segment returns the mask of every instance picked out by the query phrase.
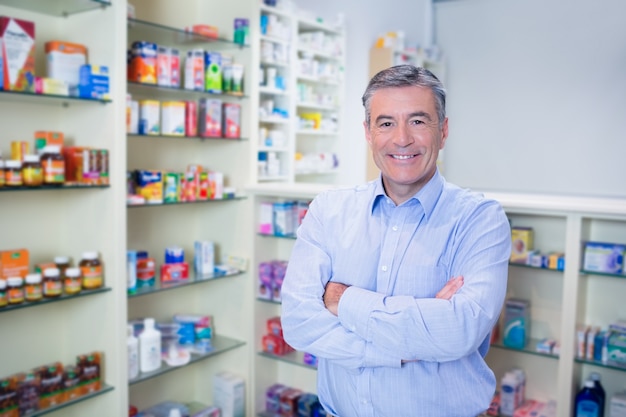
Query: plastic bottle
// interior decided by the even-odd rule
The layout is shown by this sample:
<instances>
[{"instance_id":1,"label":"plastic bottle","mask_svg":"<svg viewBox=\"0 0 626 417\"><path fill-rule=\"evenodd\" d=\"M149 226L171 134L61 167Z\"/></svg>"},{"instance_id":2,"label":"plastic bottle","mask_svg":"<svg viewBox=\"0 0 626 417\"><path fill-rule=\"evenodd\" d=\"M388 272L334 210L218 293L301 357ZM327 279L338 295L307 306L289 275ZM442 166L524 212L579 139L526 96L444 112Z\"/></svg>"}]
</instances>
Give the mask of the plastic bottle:
<instances>
[{"instance_id":1,"label":"plastic bottle","mask_svg":"<svg viewBox=\"0 0 626 417\"><path fill-rule=\"evenodd\" d=\"M160 368L161 364L161 333L155 327L155 322L153 318L146 318L144 321L144 329L139 338L139 355L140 371L143 373L153 371Z\"/></svg>"},{"instance_id":2,"label":"plastic bottle","mask_svg":"<svg viewBox=\"0 0 626 417\"><path fill-rule=\"evenodd\" d=\"M600 417L600 400L595 391L595 386L594 381L587 379L584 384L583 388L577 393L575 400L575 417Z\"/></svg>"},{"instance_id":3,"label":"plastic bottle","mask_svg":"<svg viewBox=\"0 0 626 417\"><path fill-rule=\"evenodd\" d=\"M600 409L599 416L602 417L604 416L604 412L606 401L606 393L601 383L601 374L597 372L592 372L588 378L594 382L594 389L596 393L600 400Z\"/></svg>"},{"instance_id":4,"label":"plastic bottle","mask_svg":"<svg viewBox=\"0 0 626 417\"><path fill-rule=\"evenodd\" d=\"M517 402L519 397L518 396L519 385L520 381L518 376L512 372L506 372L501 381L500 408L500 414L504 416L513 416L516 408L520 405Z\"/></svg>"},{"instance_id":5,"label":"plastic bottle","mask_svg":"<svg viewBox=\"0 0 626 417\"><path fill-rule=\"evenodd\" d=\"M134 335L133 326L129 325L127 327L127 338L128 360L128 378L132 379L136 378L139 374L139 344L138 340Z\"/></svg>"}]
</instances>

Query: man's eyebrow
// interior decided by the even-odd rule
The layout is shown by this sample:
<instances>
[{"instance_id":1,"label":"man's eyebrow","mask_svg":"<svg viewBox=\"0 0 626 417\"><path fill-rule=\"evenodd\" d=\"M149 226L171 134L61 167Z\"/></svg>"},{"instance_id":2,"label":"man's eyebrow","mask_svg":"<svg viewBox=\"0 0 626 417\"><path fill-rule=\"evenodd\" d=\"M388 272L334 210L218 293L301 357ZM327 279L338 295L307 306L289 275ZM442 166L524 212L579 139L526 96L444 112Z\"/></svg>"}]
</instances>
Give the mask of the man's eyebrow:
<instances>
[{"instance_id":1,"label":"man's eyebrow","mask_svg":"<svg viewBox=\"0 0 626 417\"><path fill-rule=\"evenodd\" d=\"M419 117L427 119L428 121L432 121L432 119L429 113L422 111L415 111L417 112L410 113L407 118ZM376 123L380 123L382 121L390 120L394 120L394 117L393 117L389 115L382 114L378 116L377 116L375 120Z\"/></svg>"}]
</instances>

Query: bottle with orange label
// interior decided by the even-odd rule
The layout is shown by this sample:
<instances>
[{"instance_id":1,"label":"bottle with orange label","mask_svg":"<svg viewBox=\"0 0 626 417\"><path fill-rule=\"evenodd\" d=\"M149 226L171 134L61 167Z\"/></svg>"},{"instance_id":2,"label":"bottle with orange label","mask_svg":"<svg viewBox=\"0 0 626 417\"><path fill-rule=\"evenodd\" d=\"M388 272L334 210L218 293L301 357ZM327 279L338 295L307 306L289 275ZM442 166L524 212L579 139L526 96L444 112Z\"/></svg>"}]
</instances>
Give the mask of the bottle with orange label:
<instances>
[{"instance_id":1,"label":"bottle with orange label","mask_svg":"<svg viewBox=\"0 0 626 417\"><path fill-rule=\"evenodd\" d=\"M24 160L22 166L22 179L24 185L30 187L35 187L43 185L43 171L41 163L37 155L27 154L29 155L24 155Z\"/></svg>"},{"instance_id":2,"label":"bottle with orange label","mask_svg":"<svg viewBox=\"0 0 626 417\"><path fill-rule=\"evenodd\" d=\"M58 268L48 268L43 271L43 295L46 297L57 297L62 295L63 290L60 272Z\"/></svg>"},{"instance_id":3,"label":"bottle with orange label","mask_svg":"<svg viewBox=\"0 0 626 417\"><path fill-rule=\"evenodd\" d=\"M81 273L80 268L74 267L70 267L65 270L64 277L64 289L65 293L69 295L73 295L78 293L82 290Z\"/></svg>"},{"instance_id":4,"label":"bottle with orange label","mask_svg":"<svg viewBox=\"0 0 626 417\"><path fill-rule=\"evenodd\" d=\"M65 161L60 148L58 145L47 145L42 150L41 159L41 163L43 170L43 183L49 185L62 185L65 181Z\"/></svg>"},{"instance_id":5,"label":"bottle with orange label","mask_svg":"<svg viewBox=\"0 0 626 417\"><path fill-rule=\"evenodd\" d=\"M22 169L22 165L21 161L17 160L7 160L5 164L5 185L8 187L19 187L23 185Z\"/></svg>"},{"instance_id":6,"label":"bottle with orange label","mask_svg":"<svg viewBox=\"0 0 626 417\"><path fill-rule=\"evenodd\" d=\"M104 280L103 264L98 257L98 253L94 251L90 251L86 252L83 252L79 266L82 276L82 289L94 289L102 287Z\"/></svg>"},{"instance_id":7,"label":"bottle with orange label","mask_svg":"<svg viewBox=\"0 0 626 417\"><path fill-rule=\"evenodd\" d=\"M26 301L32 302L36 301L41 300L43 296L42 285L42 278L40 273L36 273L26 275L25 280L25 297Z\"/></svg>"}]
</instances>

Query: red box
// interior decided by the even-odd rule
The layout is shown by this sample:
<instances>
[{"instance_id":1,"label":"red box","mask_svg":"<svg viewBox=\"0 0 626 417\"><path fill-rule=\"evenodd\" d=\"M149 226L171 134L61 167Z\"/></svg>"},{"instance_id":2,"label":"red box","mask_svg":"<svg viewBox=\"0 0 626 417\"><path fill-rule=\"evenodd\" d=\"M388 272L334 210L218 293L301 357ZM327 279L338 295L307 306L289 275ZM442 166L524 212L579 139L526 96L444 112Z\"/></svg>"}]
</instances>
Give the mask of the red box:
<instances>
[{"instance_id":1,"label":"red box","mask_svg":"<svg viewBox=\"0 0 626 417\"><path fill-rule=\"evenodd\" d=\"M293 351L293 349L280 337L276 336L272 334L265 334L262 339L262 348L265 352L276 355L281 356Z\"/></svg>"},{"instance_id":2,"label":"red box","mask_svg":"<svg viewBox=\"0 0 626 417\"><path fill-rule=\"evenodd\" d=\"M198 114L197 105L195 101L185 101L185 130L186 136L194 137L198 135Z\"/></svg>"},{"instance_id":3,"label":"red box","mask_svg":"<svg viewBox=\"0 0 626 417\"><path fill-rule=\"evenodd\" d=\"M222 114L223 119L222 126L223 132L223 136L227 138L240 138L241 122L241 106L236 103L223 103Z\"/></svg>"},{"instance_id":4,"label":"red box","mask_svg":"<svg viewBox=\"0 0 626 417\"><path fill-rule=\"evenodd\" d=\"M170 282L177 282L187 280L189 277L189 266L187 262L178 263L166 264L161 265L161 282L165 283Z\"/></svg>"},{"instance_id":5,"label":"red box","mask_svg":"<svg viewBox=\"0 0 626 417\"><path fill-rule=\"evenodd\" d=\"M295 388L289 388L281 392L280 399L280 417L297 417L298 413L298 401L299 397L303 394L302 390Z\"/></svg>"},{"instance_id":6,"label":"red box","mask_svg":"<svg viewBox=\"0 0 626 417\"><path fill-rule=\"evenodd\" d=\"M267 329L268 333L272 334L281 338L283 338L282 325L280 319L280 317L276 316L278 317L273 317L267 320L266 325L267 323Z\"/></svg>"}]
</instances>

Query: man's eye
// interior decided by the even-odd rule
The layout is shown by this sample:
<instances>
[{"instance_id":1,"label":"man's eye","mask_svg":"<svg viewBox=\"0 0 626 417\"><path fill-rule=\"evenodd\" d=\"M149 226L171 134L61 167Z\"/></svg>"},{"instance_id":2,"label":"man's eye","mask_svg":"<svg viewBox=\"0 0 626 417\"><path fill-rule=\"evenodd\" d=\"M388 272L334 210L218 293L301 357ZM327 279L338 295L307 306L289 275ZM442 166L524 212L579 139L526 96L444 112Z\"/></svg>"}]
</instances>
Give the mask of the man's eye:
<instances>
[{"instance_id":1,"label":"man's eye","mask_svg":"<svg viewBox=\"0 0 626 417\"><path fill-rule=\"evenodd\" d=\"M391 122L384 122L380 124L380 127L390 127L392 125Z\"/></svg>"},{"instance_id":2,"label":"man's eye","mask_svg":"<svg viewBox=\"0 0 626 417\"><path fill-rule=\"evenodd\" d=\"M411 124L416 125L420 125L425 123L422 120L418 120L416 119L411 121Z\"/></svg>"}]
</instances>

